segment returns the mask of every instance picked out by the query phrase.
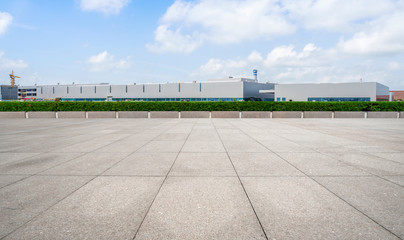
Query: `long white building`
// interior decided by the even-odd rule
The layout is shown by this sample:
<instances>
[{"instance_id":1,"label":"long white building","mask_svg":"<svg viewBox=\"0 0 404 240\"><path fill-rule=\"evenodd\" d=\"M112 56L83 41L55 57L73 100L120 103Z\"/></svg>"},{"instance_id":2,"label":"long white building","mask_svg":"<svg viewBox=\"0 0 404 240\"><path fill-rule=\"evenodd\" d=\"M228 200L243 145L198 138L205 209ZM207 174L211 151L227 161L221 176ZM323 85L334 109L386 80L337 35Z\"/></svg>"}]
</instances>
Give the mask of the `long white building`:
<instances>
[{"instance_id":1,"label":"long white building","mask_svg":"<svg viewBox=\"0 0 404 240\"><path fill-rule=\"evenodd\" d=\"M273 94L260 93L260 90L274 90L274 83L258 83L255 79L239 78L229 78L202 82L172 83L160 83L142 84L120 85L98 84L87 84L55 85L37 86L37 93L36 91L37 100L45 100L60 99L63 101L104 101L106 100L119 101L131 100L136 101L238 101L254 99L273 100Z\"/></svg>"},{"instance_id":2,"label":"long white building","mask_svg":"<svg viewBox=\"0 0 404 240\"><path fill-rule=\"evenodd\" d=\"M63 101L246 101L251 100L274 101L389 101L389 87L375 82L355 83L328 83L286 84L260 83L256 79L240 78L227 78L225 79L216 79L203 82L167 83L134 84L126 85L90 84L50 85L36 86L36 93L31 92L32 95L36 94L36 100L52 100L59 99ZM20 91L27 91L25 88Z\"/></svg>"}]
</instances>

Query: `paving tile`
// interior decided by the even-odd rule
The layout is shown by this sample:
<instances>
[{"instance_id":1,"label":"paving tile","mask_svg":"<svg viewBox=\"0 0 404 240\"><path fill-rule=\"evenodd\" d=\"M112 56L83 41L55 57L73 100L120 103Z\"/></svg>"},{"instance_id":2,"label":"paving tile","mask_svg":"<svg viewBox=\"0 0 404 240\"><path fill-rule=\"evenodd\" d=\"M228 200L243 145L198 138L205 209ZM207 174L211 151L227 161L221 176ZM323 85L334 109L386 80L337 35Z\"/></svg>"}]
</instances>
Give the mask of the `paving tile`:
<instances>
[{"instance_id":1,"label":"paving tile","mask_svg":"<svg viewBox=\"0 0 404 240\"><path fill-rule=\"evenodd\" d=\"M128 136L129 135L123 134L110 134L99 137L98 137L94 139L75 144L65 147L63 147L59 149L55 149L54 152L90 152L105 146Z\"/></svg>"},{"instance_id":2,"label":"paving tile","mask_svg":"<svg viewBox=\"0 0 404 240\"><path fill-rule=\"evenodd\" d=\"M371 155L377 156L384 159L394 161L399 163L404 164L404 152L399 152L401 153L371 153Z\"/></svg>"},{"instance_id":3,"label":"paving tile","mask_svg":"<svg viewBox=\"0 0 404 240\"><path fill-rule=\"evenodd\" d=\"M249 141L233 140L223 141L223 143L227 152L245 152L249 153L260 152L270 152L269 150L260 144L251 139Z\"/></svg>"},{"instance_id":4,"label":"paving tile","mask_svg":"<svg viewBox=\"0 0 404 240\"><path fill-rule=\"evenodd\" d=\"M340 161L329 156L319 153L278 153L281 157L295 166L306 174L310 176L317 175L343 175L347 176L352 175L369 175L369 173L363 171L358 168L351 166L346 163Z\"/></svg>"},{"instance_id":5,"label":"paving tile","mask_svg":"<svg viewBox=\"0 0 404 240\"><path fill-rule=\"evenodd\" d=\"M266 140L262 140L264 141L260 141L263 145L272 151L277 153L290 152L315 152L315 150L311 148L307 147L294 143L290 141L280 140L281 141L272 140L268 141Z\"/></svg>"},{"instance_id":6,"label":"paving tile","mask_svg":"<svg viewBox=\"0 0 404 240\"><path fill-rule=\"evenodd\" d=\"M396 239L394 235L384 229L356 210L332 194L312 180L306 177L282 178L248 177L243 177L242 181L269 239Z\"/></svg>"},{"instance_id":7,"label":"paving tile","mask_svg":"<svg viewBox=\"0 0 404 240\"><path fill-rule=\"evenodd\" d=\"M149 176L147 175L156 176L166 176L169 170L177 157L177 153L137 153L132 154L120 162L104 173L104 175L132 175Z\"/></svg>"},{"instance_id":8,"label":"paving tile","mask_svg":"<svg viewBox=\"0 0 404 240\"><path fill-rule=\"evenodd\" d=\"M169 177L163 186L138 233L135 239L265 239L264 235L237 178L235 177L217 178L202 177L198 178L178 177Z\"/></svg>"},{"instance_id":9,"label":"paving tile","mask_svg":"<svg viewBox=\"0 0 404 240\"><path fill-rule=\"evenodd\" d=\"M138 150L138 152L150 152L165 153L163 152L170 153L178 153L181 149L184 143L184 141L152 141L150 142Z\"/></svg>"},{"instance_id":10,"label":"paving tile","mask_svg":"<svg viewBox=\"0 0 404 240\"><path fill-rule=\"evenodd\" d=\"M394 239L392 232L402 238L403 215L404 139L404 122L396 119L90 119L27 119L8 121L0 119L0 237L17 230L8 237L12 239L133 239L155 195L156 199L144 221L137 237L141 239L261 239L265 237L246 195L235 173L233 165L239 175L269 239ZM296 169L293 165L322 183L323 187ZM103 174L78 190L85 183L99 174ZM169 174L158 195L158 190L167 173Z\"/></svg>"},{"instance_id":11,"label":"paving tile","mask_svg":"<svg viewBox=\"0 0 404 240\"><path fill-rule=\"evenodd\" d=\"M166 132L168 133L164 133L155 138L154 140L159 141L185 141L187 138L189 134L187 133L174 133Z\"/></svg>"},{"instance_id":12,"label":"paving tile","mask_svg":"<svg viewBox=\"0 0 404 240\"><path fill-rule=\"evenodd\" d=\"M94 152L119 153L124 153L122 152L128 153L132 153L136 151L148 143L148 141L140 140L133 141L126 139L125 139L113 143L106 146L98 149L94 151Z\"/></svg>"},{"instance_id":13,"label":"paving tile","mask_svg":"<svg viewBox=\"0 0 404 240\"><path fill-rule=\"evenodd\" d=\"M51 176L34 176L1 189L0 190L0 238L2 238L27 222L80 187L92 178L88 177Z\"/></svg>"},{"instance_id":14,"label":"paving tile","mask_svg":"<svg viewBox=\"0 0 404 240\"><path fill-rule=\"evenodd\" d=\"M170 176L237 176L227 154L225 153L180 153L170 173Z\"/></svg>"},{"instance_id":15,"label":"paving tile","mask_svg":"<svg viewBox=\"0 0 404 240\"><path fill-rule=\"evenodd\" d=\"M132 239L136 232L162 182L163 178L159 177L99 177L94 180L65 199L23 227L12 234L6 239Z\"/></svg>"},{"instance_id":16,"label":"paving tile","mask_svg":"<svg viewBox=\"0 0 404 240\"><path fill-rule=\"evenodd\" d=\"M395 183L400 185L404 187L404 175L402 176L383 176L383 178Z\"/></svg>"},{"instance_id":17,"label":"paving tile","mask_svg":"<svg viewBox=\"0 0 404 240\"><path fill-rule=\"evenodd\" d=\"M0 188L2 188L8 185L18 181L31 175L0 175Z\"/></svg>"},{"instance_id":18,"label":"paving tile","mask_svg":"<svg viewBox=\"0 0 404 240\"><path fill-rule=\"evenodd\" d=\"M379 178L375 177L361 177L357 178L353 177L318 177L317 180L326 187L346 201L351 204L371 218L401 238L404 238L404 188Z\"/></svg>"},{"instance_id":19,"label":"paving tile","mask_svg":"<svg viewBox=\"0 0 404 240\"><path fill-rule=\"evenodd\" d=\"M194 129L191 133L188 138L188 141L220 141L219 135L213 130L214 131L208 130L196 130Z\"/></svg>"},{"instance_id":20,"label":"paving tile","mask_svg":"<svg viewBox=\"0 0 404 240\"><path fill-rule=\"evenodd\" d=\"M83 154L81 153L42 153L31 157L7 163L0 166L0 173L5 174L35 174L48 169L57 165L76 158Z\"/></svg>"},{"instance_id":21,"label":"paving tile","mask_svg":"<svg viewBox=\"0 0 404 240\"><path fill-rule=\"evenodd\" d=\"M0 153L0 166L8 164L11 162L16 162L22 159L32 157L36 155L39 155L39 153L30 153L26 152L28 153Z\"/></svg>"},{"instance_id":22,"label":"paving tile","mask_svg":"<svg viewBox=\"0 0 404 240\"><path fill-rule=\"evenodd\" d=\"M73 160L64 163L48 170L40 173L42 175L98 175L129 155L128 153L97 153L89 153L81 156Z\"/></svg>"},{"instance_id":23,"label":"paving tile","mask_svg":"<svg viewBox=\"0 0 404 240\"><path fill-rule=\"evenodd\" d=\"M273 153L229 153L231 159L237 171L240 176L304 176L304 174L299 171L275 154Z\"/></svg>"},{"instance_id":24,"label":"paving tile","mask_svg":"<svg viewBox=\"0 0 404 240\"><path fill-rule=\"evenodd\" d=\"M404 165L399 163L390 161L377 157L371 155L366 153L336 153L331 155L330 155L342 161L359 168L366 172L378 175L404 175Z\"/></svg>"},{"instance_id":25,"label":"paving tile","mask_svg":"<svg viewBox=\"0 0 404 240\"><path fill-rule=\"evenodd\" d=\"M189 141L191 140L187 141L182 149L182 152L195 152L193 153L200 152L212 152L210 153L219 152L225 152L225 149L221 141Z\"/></svg>"}]
</instances>

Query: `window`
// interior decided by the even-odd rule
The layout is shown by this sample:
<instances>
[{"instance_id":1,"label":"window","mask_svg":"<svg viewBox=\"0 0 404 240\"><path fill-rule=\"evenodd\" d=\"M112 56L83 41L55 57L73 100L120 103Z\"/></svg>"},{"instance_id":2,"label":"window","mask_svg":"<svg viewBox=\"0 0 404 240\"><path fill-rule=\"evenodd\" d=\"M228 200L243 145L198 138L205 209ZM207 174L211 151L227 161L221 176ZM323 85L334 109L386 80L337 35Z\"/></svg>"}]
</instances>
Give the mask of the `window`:
<instances>
[{"instance_id":1,"label":"window","mask_svg":"<svg viewBox=\"0 0 404 240\"><path fill-rule=\"evenodd\" d=\"M67 94L69 94L69 87L67 87Z\"/></svg>"},{"instance_id":2,"label":"window","mask_svg":"<svg viewBox=\"0 0 404 240\"><path fill-rule=\"evenodd\" d=\"M82 95L82 85L80 88L80 92Z\"/></svg>"},{"instance_id":3,"label":"window","mask_svg":"<svg viewBox=\"0 0 404 240\"><path fill-rule=\"evenodd\" d=\"M53 87L53 94L55 94L55 87Z\"/></svg>"},{"instance_id":4,"label":"window","mask_svg":"<svg viewBox=\"0 0 404 240\"><path fill-rule=\"evenodd\" d=\"M278 96L277 101L280 101L280 98Z\"/></svg>"},{"instance_id":5,"label":"window","mask_svg":"<svg viewBox=\"0 0 404 240\"><path fill-rule=\"evenodd\" d=\"M94 88L94 93L96 93L96 85Z\"/></svg>"},{"instance_id":6,"label":"window","mask_svg":"<svg viewBox=\"0 0 404 240\"><path fill-rule=\"evenodd\" d=\"M143 83L142 90L144 93L145 91L145 85Z\"/></svg>"},{"instance_id":7,"label":"window","mask_svg":"<svg viewBox=\"0 0 404 240\"><path fill-rule=\"evenodd\" d=\"M112 85L110 85L110 90L109 88L111 94L112 90Z\"/></svg>"},{"instance_id":8,"label":"window","mask_svg":"<svg viewBox=\"0 0 404 240\"><path fill-rule=\"evenodd\" d=\"M182 91L181 90L181 87L179 82L178 87L178 92Z\"/></svg>"},{"instance_id":9,"label":"window","mask_svg":"<svg viewBox=\"0 0 404 240\"><path fill-rule=\"evenodd\" d=\"M199 86L199 90L201 93L202 88L202 84L200 82Z\"/></svg>"},{"instance_id":10,"label":"window","mask_svg":"<svg viewBox=\"0 0 404 240\"><path fill-rule=\"evenodd\" d=\"M128 85L126 85L126 94L128 91Z\"/></svg>"},{"instance_id":11,"label":"window","mask_svg":"<svg viewBox=\"0 0 404 240\"><path fill-rule=\"evenodd\" d=\"M161 92L161 84L159 84L159 92Z\"/></svg>"},{"instance_id":12,"label":"window","mask_svg":"<svg viewBox=\"0 0 404 240\"><path fill-rule=\"evenodd\" d=\"M313 101L326 102L331 101L335 102L352 101L366 101L366 102L370 101L370 98L366 97L330 97L310 97L309 96L308 101Z\"/></svg>"},{"instance_id":13,"label":"window","mask_svg":"<svg viewBox=\"0 0 404 240\"><path fill-rule=\"evenodd\" d=\"M286 97L285 99L283 96L282 101L286 101Z\"/></svg>"}]
</instances>

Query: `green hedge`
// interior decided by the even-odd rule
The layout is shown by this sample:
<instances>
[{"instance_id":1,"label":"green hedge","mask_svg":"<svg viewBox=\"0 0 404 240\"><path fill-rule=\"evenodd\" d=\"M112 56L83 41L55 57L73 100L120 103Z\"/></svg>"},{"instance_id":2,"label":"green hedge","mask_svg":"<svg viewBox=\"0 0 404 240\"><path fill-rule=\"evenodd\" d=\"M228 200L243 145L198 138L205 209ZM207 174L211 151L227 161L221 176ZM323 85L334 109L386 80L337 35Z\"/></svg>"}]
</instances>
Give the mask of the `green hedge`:
<instances>
[{"instance_id":1,"label":"green hedge","mask_svg":"<svg viewBox=\"0 0 404 240\"><path fill-rule=\"evenodd\" d=\"M0 102L0 111L404 111L404 102Z\"/></svg>"}]
</instances>

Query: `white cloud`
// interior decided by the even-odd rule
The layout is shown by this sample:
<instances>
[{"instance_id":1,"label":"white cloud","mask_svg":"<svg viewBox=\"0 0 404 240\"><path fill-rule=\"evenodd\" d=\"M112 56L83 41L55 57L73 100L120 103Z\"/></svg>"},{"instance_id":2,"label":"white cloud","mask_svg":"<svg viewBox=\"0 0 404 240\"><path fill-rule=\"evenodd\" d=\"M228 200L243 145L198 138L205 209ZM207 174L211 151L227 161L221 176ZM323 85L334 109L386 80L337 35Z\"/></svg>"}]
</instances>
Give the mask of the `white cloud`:
<instances>
[{"instance_id":1,"label":"white cloud","mask_svg":"<svg viewBox=\"0 0 404 240\"><path fill-rule=\"evenodd\" d=\"M96 11L101 12L107 15L112 14L116 14L120 13L121 9L126 6L129 2L131 0L81 0L81 9L84 11Z\"/></svg>"},{"instance_id":2,"label":"white cloud","mask_svg":"<svg viewBox=\"0 0 404 240\"><path fill-rule=\"evenodd\" d=\"M89 64L89 71L94 72L102 72L114 70L119 69L126 69L130 67L131 65L129 57L125 59L117 60L115 62L114 56L110 54L106 51L103 52L98 54L94 56L92 56L87 59L87 63Z\"/></svg>"},{"instance_id":3,"label":"white cloud","mask_svg":"<svg viewBox=\"0 0 404 240\"><path fill-rule=\"evenodd\" d=\"M28 64L24 62L24 61L20 59L18 60L14 60L8 59L4 57L4 54L1 50L0 53L0 69L10 70L15 69L20 69L27 68L28 66Z\"/></svg>"},{"instance_id":4,"label":"white cloud","mask_svg":"<svg viewBox=\"0 0 404 240\"><path fill-rule=\"evenodd\" d=\"M317 47L314 43L309 43L299 50L292 45L274 47L264 58L262 52L254 51L245 58L239 58L235 60L229 59L225 60L219 59L211 59L190 75L195 79L217 78L229 76L249 77L252 78L252 69L259 69L259 75L258 79L262 81L281 82L285 83L290 82L345 82L354 81L360 78L360 67L350 70L346 70L343 59L332 49L324 49Z\"/></svg>"},{"instance_id":5,"label":"white cloud","mask_svg":"<svg viewBox=\"0 0 404 240\"><path fill-rule=\"evenodd\" d=\"M333 50L323 50L317 47L312 43L308 43L310 44L305 45L301 52L297 52L294 46L280 46L273 49L267 56L263 63L267 67L298 67L317 66L321 66L328 63L333 57Z\"/></svg>"},{"instance_id":6,"label":"white cloud","mask_svg":"<svg viewBox=\"0 0 404 240\"><path fill-rule=\"evenodd\" d=\"M261 62L263 59L262 55L258 51L254 51L248 56L247 60L248 58L248 61L255 63L257 62Z\"/></svg>"},{"instance_id":7,"label":"white cloud","mask_svg":"<svg viewBox=\"0 0 404 240\"><path fill-rule=\"evenodd\" d=\"M154 46L162 51L183 52L191 52L204 42L209 42L217 44L238 43L246 40L269 39L279 36L294 33L295 27L286 21L280 8L274 0L256 0L252 1L230 0L217 1L213 0L201 0L195 3L181 0L176 0L174 4L169 7L164 15L161 19L160 24L155 33L155 43L147 46ZM178 46L182 44L186 46L187 51ZM172 40L173 35L177 41Z\"/></svg>"},{"instance_id":8,"label":"white cloud","mask_svg":"<svg viewBox=\"0 0 404 240\"><path fill-rule=\"evenodd\" d=\"M353 31L362 24L361 22L377 17L384 14L388 14L395 9L396 1L394 0L335 0L282 0L282 4L289 14L290 19L293 20L302 27L308 29L317 29L331 31L342 32Z\"/></svg>"},{"instance_id":9,"label":"white cloud","mask_svg":"<svg viewBox=\"0 0 404 240\"><path fill-rule=\"evenodd\" d=\"M9 13L5 12L0 12L0 35L4 34L8 28L9 26L12 22L13 18Z\"/></svg>"},{"instance_id":10,"label":"white cloud","mask_svg":"<svg viewBox=\"0 0 404 240\"><path fill-rule=\"evenodd\" d=\"M202 39L195 34L193 36L189 35L182 35L179 30L175 31L170 30L164 25L160 25L155 32L155 39L156 43L152 44L147 44L146 47L150 50L154 52L176 52L189 53L193 51L202 44Z\"/></svg>"},{"instance_id":11,"label":"white cloud","mask_svg":"<svg viewBox=\"0 0 404 240\"><path fill-rule=\"evenodd\" d=\"M247 62L243 60L224 60L216 59L212 58L205 64L200 67L201 72L205 73L206 74L210 74L220 72L227 73L233 70L234 71L238 71L236 70L241 69L247 66Z\"/></svg>"},{"instance_id":12,"label":"white cloud","mask_svg":"<svg viewBox=\"0 0 404 240\"><path fill-rule=\"evenodd\" d=\"M338 45L338 46L343 52L353 54L376 55L381 55L403 53L404 51L404 23L404 7L389 15L383 16L375 20L368 23L365 29L355 34L351 39L346 40L341 40Z\"/></svg>"},{"instance_id":13,"label":"white cloud","mask_svg":"<svg viewBox=\"0 0 404 240\"><path fill-rule=\"evenodd\" d=\"M224 0L220 1L210 0L201 0L194 2L183 0L176 0L167 10L160 20L160 26L155 30L155 43L147 45L150 50L161 52L179 52L188 53L193 51L204 43L222 44L237 43L256 40L266 40L295 33L299 29L311 31L326 31L356 35L351 39L343 43L346 52L368 52L369 46L376 43L380 46L374 52L389 52L402 46L390 46L392 42L397 45L397 41L391 39L402 39L403 28L404 4L404 0L298 0ZM389 25L389 29L377 26ZM382 36L376 36L379 31L382 31Z\"/></svg>"}]
</instances>

